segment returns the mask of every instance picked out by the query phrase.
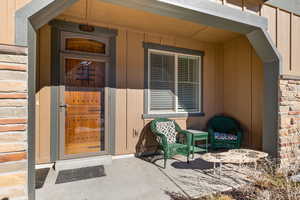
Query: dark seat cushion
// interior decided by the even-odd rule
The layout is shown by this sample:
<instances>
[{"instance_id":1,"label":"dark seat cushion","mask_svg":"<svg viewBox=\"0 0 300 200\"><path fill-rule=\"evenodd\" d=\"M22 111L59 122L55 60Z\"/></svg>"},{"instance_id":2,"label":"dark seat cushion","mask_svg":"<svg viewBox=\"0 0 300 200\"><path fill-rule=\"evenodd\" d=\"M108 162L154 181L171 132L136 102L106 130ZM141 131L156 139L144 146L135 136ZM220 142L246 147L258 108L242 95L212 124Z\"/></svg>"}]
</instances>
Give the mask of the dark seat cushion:
<instances>
[{"instance_id":1,"label":"dark seat cushion","mask_svg":"<svg viewBox=\"0 0 300 200\"><path fill-rule=\"evenodd\" d=\"M238 138L235 134L223 133L218 132L214 132L214 138L217 140L227 140L236 141Z\"/></svg>"}]
</instances>

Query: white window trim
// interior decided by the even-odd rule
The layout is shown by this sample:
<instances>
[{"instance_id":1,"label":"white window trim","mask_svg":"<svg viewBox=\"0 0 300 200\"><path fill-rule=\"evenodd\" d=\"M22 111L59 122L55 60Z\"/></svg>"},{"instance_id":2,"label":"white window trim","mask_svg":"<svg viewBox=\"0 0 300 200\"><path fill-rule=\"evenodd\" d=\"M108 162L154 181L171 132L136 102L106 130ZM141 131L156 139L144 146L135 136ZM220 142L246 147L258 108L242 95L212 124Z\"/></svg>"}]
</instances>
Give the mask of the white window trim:
<instances>
[{"instance_id":1,"label":"white window trim","mask_svg":"<svg viewBox=\"0 0 300 200\"><path fill-rule=\"evenodd\" d=\"M147 103L148 101L147 110L147 114L186 114L201 113L202 111L202 61L202 57L204 56L190 54L180 53L169 51L160 50L154 49L148 49L148 68L147 66L148 74L148 84L149 88L147 91L148 95ZM151 111L151 91L150 87L151 83L150 84L151 78L151 53L156 53L166 55L170 55L174 56L175 62L175 90L175 110L163 110ZM178 111L178 61L178 57L181 56L197 57L199 62L199 109L198 111L186 112L182 112Z\"/></svg>"}]
</instances>

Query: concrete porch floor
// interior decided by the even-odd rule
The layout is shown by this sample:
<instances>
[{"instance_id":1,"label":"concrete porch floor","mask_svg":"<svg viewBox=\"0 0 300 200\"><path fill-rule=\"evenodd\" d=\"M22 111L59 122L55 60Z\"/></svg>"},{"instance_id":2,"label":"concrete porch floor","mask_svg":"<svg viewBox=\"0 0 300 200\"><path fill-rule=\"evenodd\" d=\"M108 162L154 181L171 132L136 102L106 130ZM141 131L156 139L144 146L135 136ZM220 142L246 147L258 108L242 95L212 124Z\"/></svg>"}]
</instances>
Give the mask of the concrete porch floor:
<instances>
[{"instance_id":1,"label":"concrete porch floor","mask_svg":"<svg viewBox=\"0 0 300 200\"><path fill-rule=\"evenodd\" d=\"M212 163L208 163L197 157L187 165L184 157L179 156L172 160L168 160L167 169L163 169L159 166L163 166L163 160L156 160L152 159L153 163L137 158L128 158L113 160L112 165L104 166L106 175L107 176L60 184L55 184L58 172L51 169L42 188L36 190L36 196L38 200L51 200L55 199L66 200L98 200L102 199L109 200L157 200L182 199L195 198L234 188L246 184L250 182L248 175L253 173L249 172L250 168L239 168L236 166L227 164L223 166L223 172L221 176L213 173L213 167Z\"/></svg>"}]
</instances>

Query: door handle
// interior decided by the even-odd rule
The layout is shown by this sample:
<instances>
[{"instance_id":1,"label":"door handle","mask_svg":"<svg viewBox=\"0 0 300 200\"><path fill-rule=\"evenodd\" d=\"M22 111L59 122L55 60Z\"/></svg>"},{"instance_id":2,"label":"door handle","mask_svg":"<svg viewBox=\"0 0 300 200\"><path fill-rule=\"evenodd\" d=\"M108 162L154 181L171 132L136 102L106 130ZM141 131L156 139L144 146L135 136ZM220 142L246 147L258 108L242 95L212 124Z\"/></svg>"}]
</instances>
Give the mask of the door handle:
<instances>
[{"instance_id":1,"label":"door handle","mask_svg":"<svg viewBox=\"0 0 300 200\"><path fill-rule=\"evenodd\" d=\"M58 106L61 108L67 108L67 104L65 104L63 105Z\"/></svg>"}]
</instances>

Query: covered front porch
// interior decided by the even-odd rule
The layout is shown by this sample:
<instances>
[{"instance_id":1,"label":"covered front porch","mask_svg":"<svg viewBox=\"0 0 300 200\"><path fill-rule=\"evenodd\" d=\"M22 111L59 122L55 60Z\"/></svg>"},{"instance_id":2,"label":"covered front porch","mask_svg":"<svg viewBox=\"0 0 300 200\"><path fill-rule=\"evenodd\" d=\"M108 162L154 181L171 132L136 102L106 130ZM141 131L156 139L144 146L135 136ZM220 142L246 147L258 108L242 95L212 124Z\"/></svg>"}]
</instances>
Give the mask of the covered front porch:
<instances>
[{"instance_id":1,"label":"covered front porch","mask_svg":"<svg viewBox=\"0 0 300 200\"><path fill-rule=\"evenodd\" d=\"M87 1L81 0L72 5L38 30L38 38L39 42L38 51L36 101L36 164L51 163L61 160L94 155L93 149L107 155L148 154L156 150L157 144L149 128L149 122L158 117L167 117L173 119L184 129L204 130L209 119L216 115L224 115L233 117L240 123L244 132L242 146L259 150L263 149L263 100L264 79L263 64L248 40L243 34L190 21L161 15L104 1L91 0ZM169 55L169 58L177 57L184 63L187 58L193 63L193 59L200 62L191 67L177 66L176 61L171 71L158 69L175 77L176 86L166 86L162 84L158 87L153 85L151 78L157 78L161 74L151 71L152 63L152 53L156 55ZM104 53L97 54L89 52L78 51L75 40L70 39L79 37L104 45ZM186 74L192 74L195 80L189 80L191 85L180 85L176 82L183 78L192 77ZM84 61L96 61L91 70L84 70L81 65ZM88 82L98 78L102 81L106 81L95 90L95 84ZM81 87L92 87L88 90L77 89ZM88 91L98 91L98 95ZM104 71L96 70L102 68L107 67ZM77 49L69 51L68 47ZM76 60L81 59L80 66ZM79 68L75 74L76 64ZM170 77L168 84L173 83ZM86 111L79 113L80 109ZM67 46L69 40L71 46ZM166 79L161 75L160 79ZM74 88L68 91L68 87ZM162 82L167 80L158 80Z\"/></svg>"},{"instance_id":2,"label":"covered front porch","mask_svg":"<svg viewBox=\"0 0 300 200\"><path fill-rule=\"evenodd\" d=\"M277 87L279 63L266 31L267 25L265 18L213 2L207 1L192 5L156 0L154 5L151 1L72 0L61 3L54 1L30 18L30 23L38 25L29 26L29 32L33 38L29 42L29 147L29 171L33 172L35 164L52 164L59 161L77 159L96 156L141 155L153 153L157 147L157 143L149 128L149 122L158 117L166 117L174 120L184 129L204 130L209 119L216 115L226 115L235 118L241 125L244 133L242 147L260 150L276 155L277 143ZM37 193L41 197L57 198L59 194L71 199L76 196L88 197L101 191L115 199L120 192L111 192L120 179L124 181L120 188L128 193L128 199L139 199L143 190L145 197L158 194L158 199L170 197L174 192L186 196L198 196L202 193L214 191L218 178L206 173L205 163L197 159L188 165L180 161L172 160L165 171L148 162L134 158L123 160L113 160L112 165L103 165L107 172L106 176L85 181L61 184L54 184L56 177L60 172L51 170L52 176ZM236 171L229 166L218 192L246 182L245 174L236 175ZM180 79L185 76L189 77L188 84L196 84L186 96L183 88L180 95ZM153 86L151 80L156 80L163 81L168 78L168 85ZM30 195L34 195L33 176L29 176ZM166 186L163 190L158 186L152 191L152 185L160 185L161 176ZM153 89L160 90L156 99L151 99ZM150 56L160 55L161 63ZM158 68L162 69L152 74L151 68ZM87 192L95 187L95 193ZM125 185L132 180L132 186ZM87 104L85 109L78 108ZM77 104L73 110L71 104ZM82 48L91 45L92 48Z\"/></svg>"},{"instance_id":3,"label":"covered front porch","mask_svg":"<svg viewBox=\"0 0 300 200\"><path fill-rule=\"evenodd\" d=\"M108 200L114 200L118 199L127 200L138 199L151 200L155 199L164 200L187 200L207 196L240 187L250 183L252 179L249 174L255 176L256 173L253 168L241 167L237 165L225 165L221 176L213 173L213 168L212 163L205 162L197 156L189 165L185 161L185 157L179 156L169 161L166 169L162 169L163 160L150 159L144 160L135 157L127 158L118 158L113 160L112 165L104 166L104 176L89 177L83 174L84 170L73 172L73 177L63 177L64 175L52 169L49 172L42 188L36 190L37 199L50 200L54 199L75 200L104 198ZM95 173L98 169L89 168L90 173ZM56 183L57 179L65 179L63 183Z\"/></svg>"}]
</instances>

